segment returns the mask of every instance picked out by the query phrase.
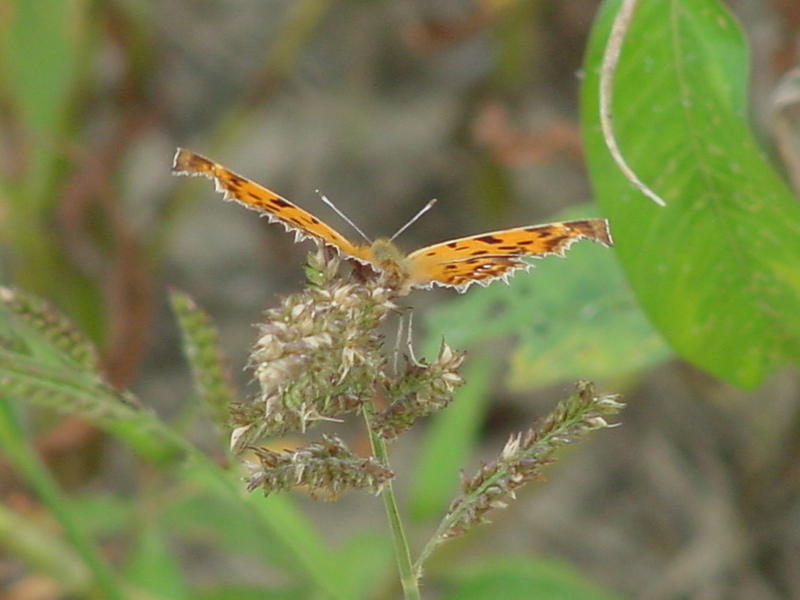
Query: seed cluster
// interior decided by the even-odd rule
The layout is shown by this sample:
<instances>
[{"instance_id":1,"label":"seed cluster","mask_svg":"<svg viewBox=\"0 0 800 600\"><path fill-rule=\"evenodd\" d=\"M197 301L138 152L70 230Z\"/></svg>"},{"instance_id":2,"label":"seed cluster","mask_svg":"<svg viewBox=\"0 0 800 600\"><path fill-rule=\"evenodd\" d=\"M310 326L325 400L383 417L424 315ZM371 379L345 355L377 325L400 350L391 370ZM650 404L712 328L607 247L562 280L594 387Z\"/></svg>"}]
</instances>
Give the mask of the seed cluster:
<instances>
[{"instance_id":1,"label":"seed cluster","mask_svg":"<svg viewBox=\"0 0 800 600\"><path fill-rule=\"evenodd\" d=\"M429 364L406 358L406 367L395 372L388 357L380 327L390 313L400 313L394 301L400 293L392 281L380 276L358 281L354 275L345 280L336 275L340 260L322 249L310 257L307 272L311 283L304 291L285 297L277 308L267 310L249 361L260 390L249 404L233 404L231 411L232 432L231 445L235 454L251 447L261 438L306 430L320 421L336 421L356 411L365 415L372 430L385 440L392 440L412 425L415 420L444 408L452 401L453 390L463 382L457 372L464 358L444 344L436 359ZM378 489L393 474L374 458L363 459L350 452L339 438L325 437L322 441L296 451L279 453L256 447L259 464L251 466L249 488L261 487L267 493L303 485L335 495L345 489ZM378 411L377 404L388 407Z\"/></svg>"}]
</instances>

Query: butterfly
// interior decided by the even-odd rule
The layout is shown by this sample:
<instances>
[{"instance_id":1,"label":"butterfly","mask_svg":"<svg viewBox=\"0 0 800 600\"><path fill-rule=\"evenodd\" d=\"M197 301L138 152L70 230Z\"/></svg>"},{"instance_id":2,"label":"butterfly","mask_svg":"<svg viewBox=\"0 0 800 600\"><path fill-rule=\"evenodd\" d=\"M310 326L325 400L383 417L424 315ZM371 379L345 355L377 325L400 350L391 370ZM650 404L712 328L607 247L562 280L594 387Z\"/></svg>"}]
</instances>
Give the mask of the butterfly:
<instances>
[{"instance_id":1,"label":"butterfly","mask_svg":"<svg viewBox=\"0 0 800 600\"><path fill-rule=\"evenodd\" d=\"M533 266L522 258L552 255L563 256L572 243L581 239L588 239L610 247L612 243L607 221L603 219L587 219L507 229L447 241L424 247L405 256L390 239L379 239L369 244L355 244L313 215L273 192L229 170L223 166L188 150L178 148L171 171L176 175L205 176L215 182L217 191L221 192L226 200L234 200L294 232L297 240L312 238L335 249L342 254L387 275L387 280L395 282L398 294L405 295L415 288L430 288L434 285L453 288L463 293L473 282L484 286L498 279L505 281L516 270L527 270Z\"/></svg>"}]
</instances>

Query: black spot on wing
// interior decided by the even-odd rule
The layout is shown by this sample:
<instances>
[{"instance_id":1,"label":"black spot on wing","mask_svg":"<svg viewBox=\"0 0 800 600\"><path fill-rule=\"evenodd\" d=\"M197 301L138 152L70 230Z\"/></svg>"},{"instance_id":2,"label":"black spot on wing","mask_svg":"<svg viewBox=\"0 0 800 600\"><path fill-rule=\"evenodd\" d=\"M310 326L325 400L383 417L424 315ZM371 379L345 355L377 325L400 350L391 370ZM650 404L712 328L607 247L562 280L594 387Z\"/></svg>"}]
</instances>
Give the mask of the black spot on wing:
<instances>
[{"instance_id":1,"label":"black spot on wing","mask_svg":"<svg viewBox=\"0 0 800 600\"><path fill-rule=\"evenodd\" d=\"M502 240L492 235L489 234L473 238L477 241L483 242L489 244L498 244L502 242Z\"/></svg>"},{"instance_id":2,"label":"black spot on wing","mask_svg":"<svg viewBox=\"0 0 800 600\"><path fill-rule=\"evenodd\" d=\"M239 188L243 186L247 183L247 180L235 174L231 173L227 175L228 183L231 187Z\"/></svg>"}]
</instances>

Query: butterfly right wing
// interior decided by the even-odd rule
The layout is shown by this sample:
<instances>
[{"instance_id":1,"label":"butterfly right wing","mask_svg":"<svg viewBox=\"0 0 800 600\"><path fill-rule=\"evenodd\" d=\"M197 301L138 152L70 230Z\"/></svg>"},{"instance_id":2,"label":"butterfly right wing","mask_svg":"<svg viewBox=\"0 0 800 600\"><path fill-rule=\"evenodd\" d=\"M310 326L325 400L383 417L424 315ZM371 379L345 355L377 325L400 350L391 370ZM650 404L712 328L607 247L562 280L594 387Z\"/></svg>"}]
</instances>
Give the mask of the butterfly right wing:
<instances>
[{"instance_id":1,"label":"butterfly right wing","mask_svg":"<svg viewBox=\"0 0 800 600\"><path fill-rule=\"evenodd\" d=\"M280 223L289 231L294 232L297 240L313 238L335 248L342 253L370 265L369 248L364 246L357 246L316 217L277 194L229 170L223 166L188 150L178 148L173 162L172 171L175 175L204 176L214 181L217 191L223 194L225 200L233 200L252 210L260 212L272 222Z\"/></svg>"},{"instance_id":2,"label":"butterfly right wing","mask_svg":"<svg viewBox=\"0 0 800 600\"><path fill-rule=\"evenodd\" d=\"M509 229L470 236L436 244L414 251L407 257L406 264L409 287L429 288L432 284L454 288L463 293L473 282L484 286L498 279L506 281L513 272L530 268L532 264L522 259L527 257L538 258L552 254L563 257L568 248L579 239L587 239L609 246L613 244L606 219L586 219Z\"/></svg>"}]
</instances>

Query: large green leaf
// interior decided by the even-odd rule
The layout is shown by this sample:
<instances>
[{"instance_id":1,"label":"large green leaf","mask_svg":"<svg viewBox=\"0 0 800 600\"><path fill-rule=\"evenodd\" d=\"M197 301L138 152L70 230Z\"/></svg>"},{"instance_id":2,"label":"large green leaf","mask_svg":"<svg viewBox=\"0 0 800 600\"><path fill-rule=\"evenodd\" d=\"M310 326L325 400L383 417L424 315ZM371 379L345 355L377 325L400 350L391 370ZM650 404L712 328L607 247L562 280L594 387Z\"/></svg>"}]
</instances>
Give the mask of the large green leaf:
<instances>
[{"instance_id":1,"label":"large green leaf","mask_svg":"<svg viewBox=\"0 0 800 600\"><path fill-rule=\"evenodd\" d=\"M686 359L730 383L751 388L782 363L800 359L800 208L756 144L748 126L745 96L748 67L746 45L737 23L716 0L641 0L626 36L613 85L613 124L622 153L637 175L667 202L665 209L648 200L624 179L607 150L598 125L598 86L601 55L619 0L608 0L598 18L588 52L582 102L584 136L592 181L598 202L610 222L621 264L644 310L667 341Z\"/></svg>"}]
</instances>

